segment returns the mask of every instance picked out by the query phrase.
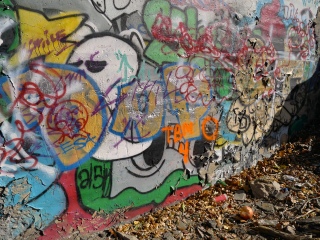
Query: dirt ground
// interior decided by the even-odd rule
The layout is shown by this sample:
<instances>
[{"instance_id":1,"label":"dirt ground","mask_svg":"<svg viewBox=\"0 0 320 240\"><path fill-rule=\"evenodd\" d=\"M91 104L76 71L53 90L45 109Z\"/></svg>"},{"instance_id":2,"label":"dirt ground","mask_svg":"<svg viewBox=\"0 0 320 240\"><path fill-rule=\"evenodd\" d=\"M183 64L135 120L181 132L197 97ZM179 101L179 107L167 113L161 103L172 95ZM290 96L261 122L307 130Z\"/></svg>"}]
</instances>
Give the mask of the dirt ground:
<instances>
[{"instance_id":1,"label":"dirt ground","mask_svg":"<svg viewBox=\"0 0 320 240\"><path fill-rule=\"evenodd\" d=\"M75 234L65 239L84 239L88 240L103 239L166 239L170 240L179 239L249 239L320 239L320 129L320 117L294 137L271 157L260 162L255 167L245 170L238 175L224 181L218 182L213 186L196 194L177 204L147 214L129 223L119 225L113 228L87 235ZM15 239L35 239L42 233L31 229L22 236ZM243 206L251 207L254 216L247 219L240 215ZM226 200L217 202L215 198L224 194L228 195ZM8 222L2 222L2 231ZM9 237L3 230L2 237Z\"/></svg>"},{"instance_id":2,"label":"dirt ground","mask_svg":"<svg viewBox=\"0 0 320 240\"><path fill-rule=\"evenodd\" d=\"M320 120L316 120L279 149L272 157L259 162L257 166L246 170L231 178L217 183L213 186L196 194L177 204L157 211L152 212L129 223L88 236L78 236L77 239L194 239L294 239L320 239L320 131ZM251 219L245 219L240 215L242 206L248 206L254 211ZM226 194L229 198L224 201L216 202L214 197Z\"/></svg>"}]
</instances>

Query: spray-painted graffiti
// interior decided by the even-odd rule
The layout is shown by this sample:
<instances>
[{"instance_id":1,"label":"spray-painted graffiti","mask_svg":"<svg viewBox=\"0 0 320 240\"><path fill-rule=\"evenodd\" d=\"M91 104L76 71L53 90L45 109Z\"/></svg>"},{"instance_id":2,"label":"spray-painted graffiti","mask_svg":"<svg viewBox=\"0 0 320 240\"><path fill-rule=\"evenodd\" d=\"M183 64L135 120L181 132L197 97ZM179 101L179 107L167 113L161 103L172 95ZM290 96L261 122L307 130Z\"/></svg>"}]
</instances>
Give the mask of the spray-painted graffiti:
<instances>
[{"instance_id":1,"label":"spray-painted graffiti","mask_svg":"<svg viewBox=\"0 0 320 240\"><path fill-rule=\"evenodd\" d=\"M315 19L319 1L263 0L208 0L204 1L190 0L111 1L105 0L74 2L70 0L59 2L45 0L39 3L29 0L4 0L0 13L0 86L0 182L1 192L0 226L5 234L13 238L24 233L29 228L43 230L43 240L49 236L57 239L68 234L68 229L83 225L88 231L110 226L120 220L118 210L129 208L126 217L133 217L151 209L188 196L206 185L238 172L265 157L305 123L312 110L311 104L319 90L317 80L316 28ZM102 210L110 217L92 220L93 212ZM11 231L13 225L21 226ZM10 214L19 217L6 218Z\"/></svg>"}]
</instances>

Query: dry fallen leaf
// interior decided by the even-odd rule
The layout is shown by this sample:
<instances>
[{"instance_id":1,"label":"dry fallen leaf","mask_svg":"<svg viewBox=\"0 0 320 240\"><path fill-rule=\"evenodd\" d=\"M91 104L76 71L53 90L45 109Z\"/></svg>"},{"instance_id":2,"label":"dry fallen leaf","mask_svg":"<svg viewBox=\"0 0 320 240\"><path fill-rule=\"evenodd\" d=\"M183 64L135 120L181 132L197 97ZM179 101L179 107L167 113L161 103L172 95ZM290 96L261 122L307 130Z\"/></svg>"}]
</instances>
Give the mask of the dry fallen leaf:
<instances>
[{"instance_id":1,"label":"dry fallen leaf","mask_svg":"<svg viewBox=\"0 0 320 240\"><path fill-rule=\"evenodd\" d=\"M290 193L286 200L281 202L272 197L265 199L275 206L275 213L264 212L260 209L256 211L253 218L256 222L256 217L268 219L270 217L279 224L270 227L284 232L285 226L291 220L306 213L306 217L318 216L320 214L315 210L320 208L316 201L312 201L307 205L302 214L297 206L302 206L306 200L320 197L320 176L313 173L315 166L311 165L319 161L319 156L315 155L311 160L307 160L312 157L304 155L302 149L308 149L294 142L281 146L281 150L269 159L265 159L256 166L243 171L238 175L226 180L227 184L223 185L217 184L190 197L184 201L170 207L158 210L136 220L139 224L132 222L122 227L122 230L128 233L136 231L139 235L139 239L151 239L156 237L162 238L164 233L168 232L173 233L177 230L176 224L178 219L183 219L190 222L189 228L182 233L184 239L196 239L201 237L201 230L205 238L210 231L215 238L219 234L220 239L226 238L229 239L236 238L229 232L233 230L235 225L246 232L248 228L254 224L253 220L244 220L236 217L238 210L244 205L243 201L238 203L231 197L226 200L223 204L218 204L213 201L213 197L228 193L229 196L233 196L236 190L244 189L247 195L246 203L254 209L256 200L252 196L248 182L259 176L269 176L279 183L282 189L288 188ZM280 177L283 175L293 175L302 184L307 182L311 185L305 185L300 189L293 190L294 182L285 181ZM211 231L206 230L205 234L199 227L209 219L215 221L217 230ZM316 149L320 150L320 128L315 129L319 133L312 143L312 150L309 154ZM235 234L240 239L245 239L245 235ZM138 226L135 231L136 224Z\"/></svg>"}]
</instances>

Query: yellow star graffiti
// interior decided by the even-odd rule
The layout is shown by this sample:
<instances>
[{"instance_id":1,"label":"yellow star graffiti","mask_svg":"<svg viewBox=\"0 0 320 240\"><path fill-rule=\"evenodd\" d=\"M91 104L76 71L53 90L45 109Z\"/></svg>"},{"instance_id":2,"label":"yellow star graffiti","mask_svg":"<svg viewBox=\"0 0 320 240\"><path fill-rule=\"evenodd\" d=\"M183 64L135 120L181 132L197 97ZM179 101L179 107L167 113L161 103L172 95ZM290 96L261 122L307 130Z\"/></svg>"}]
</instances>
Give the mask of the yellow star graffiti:
<instances>
[{"instance_id":1,"label":"yellow star graffiti","mask_svg":"<svg viewBox=\"0 0 320 240\"><path fill-rule=\"evenodd\" d=\"M62 13L50 19L41 13L21 8L17 11L19 20L21 39L21 44L19 50L10 60L10 65L16 66L17 64L43 56L46 62L57 63L66 63L69 56L75 46L76 42L68 39L67 38L79 28L80 28L87 19L86 15L75 13Z\"/></svg>"}]
</instances>

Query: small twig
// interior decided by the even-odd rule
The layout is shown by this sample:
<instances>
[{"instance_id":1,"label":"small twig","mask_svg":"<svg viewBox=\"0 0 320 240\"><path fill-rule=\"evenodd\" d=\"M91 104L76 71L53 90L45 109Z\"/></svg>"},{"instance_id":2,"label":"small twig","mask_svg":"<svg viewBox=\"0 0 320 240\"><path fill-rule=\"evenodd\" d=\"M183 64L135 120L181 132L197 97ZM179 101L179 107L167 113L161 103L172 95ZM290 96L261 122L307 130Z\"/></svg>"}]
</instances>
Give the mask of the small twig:
<instances>
[{"instance_id":1,"label":"small twig","mask_svg":"<svg viewBox=\"0 0 320 240\"><path fill-rule=\"evenodd\" d=\"M318 209L314 209L312 210L311 210L304 214L296 217L293 221L298 220L296 219L302 218L306 216L315 211L319 212L320 210Z\"/></svg>"},{"instance_id":2,"label":"small twig","mask_svg":"<svg viewBox=\"0 0 320 240\"><path fill-rule=\"evenodd\" d=\"M319 225L320 223L320 216L317 216L315 217L303 219L296 221L297 224L315 224Z\"/></svg>"},{"instance_id":3,"label":"small twig","mask_svg":"<svg viewBox=\"0 0 320 240\"><path fill-rule=\"evenodd\" d=\"M302 212L304 208L305 208L307 204L313 200L320 199L320 197L316 197L318 198L314 198L306 200L305 202L300 209L300 213L303 214L303 212Z\"/></svg>"},{"instance_id":4,"label":"small twig","mask_svg":"<svg viewBox=\"0 0 320 240\"><path fill-rule=\"evenodd\" d=\"M279 213L281 214L281 219L280 217L281 221L284 217L284 213L289 210L291 210L295 208L295 205L294 207L288 208L286 208L283 212Z\"/></svg>"},{"instance_id":5,"label":"small twig","mask_svg":"<svg viewBox=\"0 0 320 240\"><path fill-rule=\"evenodd\" d=\"M304 204L301 206L300 210L299 210L302 215L303 213L304 208L306 208L307 204L312 200L309 199L310 200L306 200Z\"/></svg>"},{"instance_id":6,"label":"small twig","mask_svg":"<svg viewBox=\"0 0 320 240\"><path fill-rule=\"evenodd\" d=\"M285 240L302 240L311 239L308 237L301 236L285 233L278 230L275 230L271 228L263 226L260 226L252 228L252 230L256 231L256 232L264 234L269 236L278 237Z\"/></svg>"}]
</instances>

